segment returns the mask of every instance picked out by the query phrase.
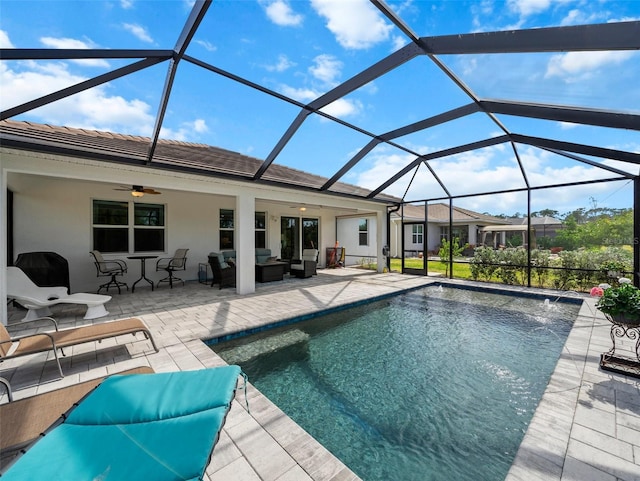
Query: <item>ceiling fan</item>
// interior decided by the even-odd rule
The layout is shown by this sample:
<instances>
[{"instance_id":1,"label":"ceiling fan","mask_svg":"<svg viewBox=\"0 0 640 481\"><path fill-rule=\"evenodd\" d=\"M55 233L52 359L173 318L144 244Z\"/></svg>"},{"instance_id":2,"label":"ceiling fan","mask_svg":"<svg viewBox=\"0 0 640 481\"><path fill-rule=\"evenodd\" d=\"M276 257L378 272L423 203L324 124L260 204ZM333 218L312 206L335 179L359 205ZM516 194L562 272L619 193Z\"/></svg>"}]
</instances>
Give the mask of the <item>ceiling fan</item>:
<instances>
[{"instance_id":1,"label":"ceiling fan","mask_svg":"<svg viewBox=\"0 0 640 481\"><path fill-rule=\"evenodd\" d=\"M140 185L132 185L132 187L122 186L113 190L117 190L122 191L127 191L131 192L132 196L137 197L141 197L146 194L155 195L161 194L162 193L151 188L145 188Z\"/></svg>"}]
</instances>

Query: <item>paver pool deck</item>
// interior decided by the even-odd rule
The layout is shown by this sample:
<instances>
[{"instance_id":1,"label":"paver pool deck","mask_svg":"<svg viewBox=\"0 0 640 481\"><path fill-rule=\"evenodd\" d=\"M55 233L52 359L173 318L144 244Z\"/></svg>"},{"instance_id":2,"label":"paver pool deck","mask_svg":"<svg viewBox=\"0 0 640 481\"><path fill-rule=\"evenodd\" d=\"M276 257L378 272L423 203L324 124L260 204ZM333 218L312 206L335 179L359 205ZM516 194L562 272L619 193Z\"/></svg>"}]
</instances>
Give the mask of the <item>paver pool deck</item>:
<instances>
[{"instance_id":1,"label":"paver pool deck","mask_svg":"<svg viewBox=\"0 0 640 481\"><path fill-rule=\"evenodd\" d=\"M157 372L198 369L221 365L225 362L203 343L201 339L208 339L356 302L361 302L439 281L462 283L457 281L346 268L320 271L318 275L308 279L287 278L282 281L256 285L256 293L239 296L231 287L220 290L194 281L170 289L164 286L155 290L140 288L134 293L115 294L107 306L108 316L92 321L83 320L83 306L61 305L53 307L53 316L63 328L138 316L148 325L161 351L156 353L142 335L128 336L80 345L67 350L62 362L65 378L59 379L52 355L45 353L6 361L0 364L0 376L9 379L17 399L142 365L149 365ZM582 300L582 306L542 400L534 416L506 479L510 481L552 480L573 481L640 481L640 379L600 370L599 357L611 347L610 324L595 308L595 299L579 294L567 293ZM257 390L249 385L249 413L245 408L243 391L239 390L206 473L209 481L308 481L343 481L360 479ZM24 312L11 307L9 311L9 328L17 335ZM532 289L554 301L561 292ZM6 394L1 391L0 402L7 402ZM506 286L478 284L486 288Z\"/></svg>"}]
</instances>

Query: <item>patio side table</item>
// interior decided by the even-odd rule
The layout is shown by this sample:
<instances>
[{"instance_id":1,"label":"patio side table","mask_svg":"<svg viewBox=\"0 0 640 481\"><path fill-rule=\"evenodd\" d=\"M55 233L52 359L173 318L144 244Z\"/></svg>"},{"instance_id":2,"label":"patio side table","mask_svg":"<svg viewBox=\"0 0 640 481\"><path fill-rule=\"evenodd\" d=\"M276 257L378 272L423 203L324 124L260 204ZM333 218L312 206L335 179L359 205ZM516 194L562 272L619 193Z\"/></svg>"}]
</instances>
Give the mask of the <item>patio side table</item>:
<instances>
[{"instance_id":1,"label":"patio side table","mask_svg":"<svg viewBox=\"0 0 640 481\"><path fill-rule=\"evenodd\" d=\"M155 259L159 257L156 255L142 255L138 256L129 256L126 258L133 260L140 260L141 264L141 276L138 280L133 283L132 287L131 292L134 293L136 284L143 280L147 281L151 286L152 292L154 289L154 283L146 277L146 269L145 264L147 259Z\"/></svg>"},{"instance_id":2,"label":"patio side table","mask_svg":"<svg viewBox=\"0 0 640 481\"><path fill-rule=\"evenodd\" d=\"M211 267L209 263L198 263L198 279L199 283L206 284L210 284L213 278L213 274L209 275L211 271Z\"/></svg>"}]
</instances>

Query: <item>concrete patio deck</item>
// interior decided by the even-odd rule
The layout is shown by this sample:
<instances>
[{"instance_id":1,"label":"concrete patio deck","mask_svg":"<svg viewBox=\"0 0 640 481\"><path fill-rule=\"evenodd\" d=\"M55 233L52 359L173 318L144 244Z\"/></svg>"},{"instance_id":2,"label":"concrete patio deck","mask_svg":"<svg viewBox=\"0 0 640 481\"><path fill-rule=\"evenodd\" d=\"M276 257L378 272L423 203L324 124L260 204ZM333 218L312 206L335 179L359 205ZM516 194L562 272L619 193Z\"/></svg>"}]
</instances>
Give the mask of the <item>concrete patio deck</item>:
<instances>
[{"instance_id":1,"label":"concrete patio deck","mask_svg":"<svg viewBox=\"0 0 640 481\"><path fill-rule=\"evenodd\" d=\"M83 305L58 305L52 311L62 328L128 317L139 317L149 326L160 349L156 354L143 336L108 339L99 344L89 343L69 349L61 363L66 377L57 379L57 369L51 355L43 354L10 360L0 364L0 376L9 379L17 399L142 365L151 366L156 372L197 369L225 364L201 340L248 329L338 306L359 302L429 284L436 279L390 273L382 274L349 268L319 271L319 275L309 279L287 278L283 281L257 284L255 294L240 296L231 288L220 289L193 282L170 289L164 286L152 292L150 288L138 288L135 293L115 294L107 306L109 316L93 321L83 321ZM598 366L599 355L610 348L609 323L594 309L595 299L573 294L585 300L551 379L506 480L640 481L640 380L600 370ZM253 387L249 386L249 413L244 406L244 394L239 390L206 473L209 480L343 481L360 479ZM9 323L14 333L25 311L9 308ZM7 402L6 395L1 393L0 402ZM559 294L547 292L552 300Z\"/></svg>"}]
</instances>

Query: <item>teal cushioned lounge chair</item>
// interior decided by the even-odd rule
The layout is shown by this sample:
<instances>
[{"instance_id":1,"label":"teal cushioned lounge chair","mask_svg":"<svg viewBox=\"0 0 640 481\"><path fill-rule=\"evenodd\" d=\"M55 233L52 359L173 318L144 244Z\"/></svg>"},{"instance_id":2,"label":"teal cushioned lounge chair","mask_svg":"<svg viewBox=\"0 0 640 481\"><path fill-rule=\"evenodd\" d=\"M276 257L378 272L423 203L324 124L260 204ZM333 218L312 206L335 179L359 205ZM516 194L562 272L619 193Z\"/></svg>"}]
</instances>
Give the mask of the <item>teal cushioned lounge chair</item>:
<instances>
[{"instance_id":1,"label":"teal cushioned lounge chair","mask_svg":"<svg viewBox=\"0 0 640 481\"><path fill-rule=\"evenodd\" d=\"M212 451L231 405L241 370L237 365L216 368L169 373L125 375L109 377L69 412L63 422L53 427L27 450L2 476L2 480L102 480L201 480L210 461Z\"/></svg>"}]
</instances>

